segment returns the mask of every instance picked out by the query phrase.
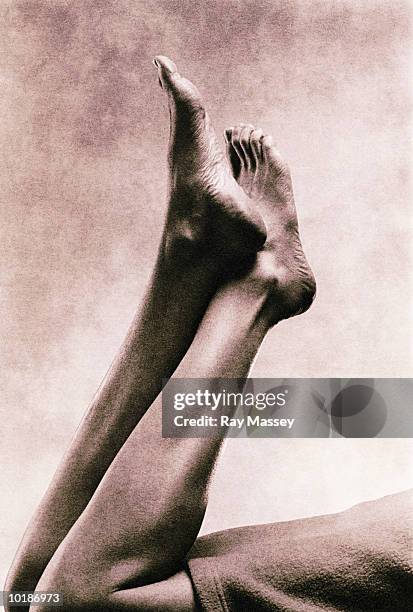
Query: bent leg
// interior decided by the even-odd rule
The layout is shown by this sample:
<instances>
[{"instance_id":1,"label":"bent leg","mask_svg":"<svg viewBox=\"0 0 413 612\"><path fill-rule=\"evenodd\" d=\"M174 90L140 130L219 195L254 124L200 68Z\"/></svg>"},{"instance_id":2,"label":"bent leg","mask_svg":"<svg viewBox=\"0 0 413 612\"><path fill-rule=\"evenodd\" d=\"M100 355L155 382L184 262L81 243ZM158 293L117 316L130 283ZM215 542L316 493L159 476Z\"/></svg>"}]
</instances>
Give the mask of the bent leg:
<instances>
[{"instance_id":1,"label":"bent leg","mask_svg":"<svg viewBox=\"0 0 413 612\"><path fill-rule=\"evenodd\" d=\"M71 445L25 535L7 579L6 590L33 590L55 550L84 509L119 450L162 388L162 379L170 377L190 345L210 299L223 277L229 276L242 246L244 257L253 254L266 237L258 215L253 216L249 208L249 199L231 175L221 153L198 91L189 81L179 76L173 63L164 58L157 58L158 72L168 97L172 123L169 155L170 173L170 187L168 216L156 266L142 310L138 312L121 349L80 426Z\"/></svg>"},{"instance_id":2,"label":"bent leg","mask_svg":"<svg viewBox=\"0 0 413 612\"><path fill-rule=\"evenodd\" d=\"M214 438L195 439L191 438L171 439L161 437L161 398L158 397L129 437L108 470L89 504L57 551L39 583L39 588L45 590L61 590L67 598L71 609L117 609L116 602L127 596L138 605L142 587L162 583L178 572L199 531L206 507L209 480L222 444L222 432ZM281 194L275 202L265 201L265 207L276 231L262 251L258 252L254 268L243 279L231 281L214 296L199 327L194 340L176 372L176 376L182 378L245 378L257 351L268 329L276 322L307 310L314 296L314 279L303 255L298 255L298 233L291 189L285 189L288 200ZM286 184L290 182L288 170L278 167L274 156L274 170Z\"/></svg>"},{"instance_id":3,"label":"bent leg","mask_svg":"<svg viewBox=\"0 0 413 612\"><path fill-rule=\"evenodd\" d=\"M222 443L222 435L207 439L174 439L161 437L161 398L158 397L125 443L105 475L87 507L57 550L38 585L38 590L57 590L63 592L71 610L81 609L87 601L91 609L105 609L123 596L120 591L138 589L136 596L141 596L138 587L165 580L179 570L200 529L207 503L207 493L210 476ZM194 378L245 378L258 348L269 326L265 310L266 294L253 285L244 286L234 282L220 291L212 301L199 328L194 341L176 372L176 376Z\"/></svg>"}]
</instances>

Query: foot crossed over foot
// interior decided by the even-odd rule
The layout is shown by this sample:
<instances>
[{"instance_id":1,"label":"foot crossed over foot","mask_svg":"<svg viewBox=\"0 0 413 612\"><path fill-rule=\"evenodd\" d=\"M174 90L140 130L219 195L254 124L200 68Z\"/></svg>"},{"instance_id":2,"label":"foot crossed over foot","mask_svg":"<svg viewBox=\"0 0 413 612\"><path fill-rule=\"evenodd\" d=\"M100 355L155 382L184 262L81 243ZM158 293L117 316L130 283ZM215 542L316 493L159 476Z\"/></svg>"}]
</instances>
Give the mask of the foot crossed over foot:
<instances>
[{"instance_id":1,"label":"foot crossed over foot","mask_svg":"<svg viewBox=\"0 0 413 612\"><path fill-rule=\"evenodd\" d=\"M175 64L162 55L153 60L158 69L159 82L168 95L170 116L169 171L169 209L164 237L165 251L173 254L177 247L188 246L190 254L201 253L222 259L227 267L243 259L254 264L248 273L251 279L259 284L268 295L266 305L272 323L305 311L311 305L315 292L315 281L302 249L299 233L290 173L270 138L251 126L240 126L226 131L228 163L221 150L197 88L178 73Z\"/></svg>"}]
</instances>

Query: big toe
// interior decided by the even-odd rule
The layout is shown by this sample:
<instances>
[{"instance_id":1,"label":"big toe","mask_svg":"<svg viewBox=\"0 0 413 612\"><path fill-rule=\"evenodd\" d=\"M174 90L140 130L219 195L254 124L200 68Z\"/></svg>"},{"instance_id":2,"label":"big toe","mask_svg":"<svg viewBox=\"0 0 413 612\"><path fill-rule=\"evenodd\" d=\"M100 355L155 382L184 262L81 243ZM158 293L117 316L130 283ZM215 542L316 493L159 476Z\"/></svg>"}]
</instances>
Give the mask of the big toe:
<instances>
[{"instance_id":1,"label":"big toe","mask_svg":"<svg viewBox=\"0 0 413 612\"><path fill-rule=\"evenodd\" d=\"M190 81L180 75L174 62L166 56L159 55L155 57L153 61L158 70L159 81L164 89L171 94L176 103L183 103L198 108L202 106L201 96L195 85Z\"/></svg>"},{"instance_id":2,"label":"big toe","mask_svg":"<svg viewBox=\"0 0 413 612\"><path fill-rule=\"evenodd\" d=\"M153 63L157 67L158 71L159 78L162 86L166 88L170 86L171 82L172 81L179 77L175 63L172 60L165 56L159 55L154 58Z\"/></svg>"}]
</instances>

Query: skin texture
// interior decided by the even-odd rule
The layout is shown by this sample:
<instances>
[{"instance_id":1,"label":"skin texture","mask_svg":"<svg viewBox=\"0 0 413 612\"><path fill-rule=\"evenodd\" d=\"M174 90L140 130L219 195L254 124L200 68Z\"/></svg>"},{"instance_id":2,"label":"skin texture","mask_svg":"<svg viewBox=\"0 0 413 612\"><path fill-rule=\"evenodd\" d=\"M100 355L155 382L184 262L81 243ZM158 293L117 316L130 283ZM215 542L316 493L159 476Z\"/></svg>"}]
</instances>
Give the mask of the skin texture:
<instances>
[{"instance_id":1,"label":"skin texture","mask_svg":"<svg viewBox=\"0 0 413 612\"><path fill-rule=\"evenodd\" d=\"M25 529L125 335L154 267L167 207L166 153L169 130L165 95L160 91L152 60L157 51L171 55L183 75L195 78L220 141L225 127L250 122L272 134L292 170L301 237L319 287L316 301L308 313L276 327L266 338L252 372L254 377L412 377L413 251L411 247L411 73L413 4L404 0L225 1L129 0L2 0L0 21L2 61L1 131L3 158L1 174L1 371L3 375L0 414L3 427L0 461L2 473L0 579L2 585ZM330 512L413 485L413 441L406 439L339 439L338 435L327 444L323 439L229 440L214 475L203 533L254 522L270 522ZM268 465L277 465L282 457L283 469L268 470Z\"/></svg>"},{"instance_id":2,"label":"skin texture","mask_svg":"<svg viewBox=\"0 0 413 612\"><path fill-rule=\"evenodd\" d=\"M245 249L240 260L247 266L251 255L265 239L265 230L258 213L251 216L246 212L250 202L230 173L230 169L218 147L196 89L190 82L178 76L171 60L158 58L158 78L163 80L163 88L167 94L171 118L169 200L168 213L157 261L143 304L136 314L124 343L86 415L38 510L30 523L8 576L6 586L8 590L33 590L53 553L86 506L114 457L161 390L163 378L170 377L188 348L210 300L223 278L228 276L233 261L234 272L239 273L241 243ZM188 154L195 158L187 178L180 169L188 167ZM208 250L205 244L206 236L213 243ZM193 199L187 200L190 184ZM223 185L222 192L217 190L217 184ZM236 196L241 194L239 208ZM50 530L52 520L55 528Z\"/></svg>"},{"instance_id":3,"label":"skin texture","mask_svg":"<svg viewBox=\"0 0 413 612\"><path fill-rule=\"evenodd\" d=\"M184 559L196 539L205 513L210 476L222 446L223 434L211 439L161 439L161 379L174 375L183 378L246 378L255 356L268 330L277 322L308 309L315 294L315 281L302 253L289 172L268 140L250 138L251 148L245 148L244 169L234 179L222 155L197 89L177 73L174 63L160 55L155 60L161 85L168 95L171 120L169 209L157 265L145 302L133 322L122 347L83 422L22 543L8 578L7 590L62 590L68 610L141 609L190 610L197 608L189 578L181 570ZM248 163L252 165L253 149L261 143L261 152L254 157L254 190L245 190ZM234 151L239 145L235 134L230 138Z\"/></svg>"},{"instance_id":4,"label":"skin texture","mask_svg":"<svg viewBox=\"0 0 413 612\"><path fill-rule=\"evenodd\" d=\"M197 243L202 247L208 238L208 251L213 254L219 249L220 256L245 256L248 252L255 253L264 242L266 237L265 227L261 218L254 205L234 179L230 168L219 144L198 90L190 81L179 74L174 63L167 58L160 56L153 61L159 70L159 80L168 97L171 125L168 161L170 170L169 179L170 201L167 223L168 245L175 245L183 240ZM212 232L213 243L210 242Z\"/></svg>"},{"instance_id":5,"label":"skin texture","mask_svg":"<svg viewBox=\"0 0 413 612\"><path fill-rule=\"evenodd\" d=\"M264 278L268 276L274 280L274 299L272 306L276 311L281 299L286 307L283 311L282 319L305 311L311 304L315 294L315 280L303 251L298 229L298 222L290 171L277 149L273 144L272 137L263 133L261 129L255 130L253 126L241 125L226 131L228 157L231 162L233 173L241 187L255 203L264 221L267 231L267 241L257 259L258 267L257 274Z\"/></svg>"}]
</instances>

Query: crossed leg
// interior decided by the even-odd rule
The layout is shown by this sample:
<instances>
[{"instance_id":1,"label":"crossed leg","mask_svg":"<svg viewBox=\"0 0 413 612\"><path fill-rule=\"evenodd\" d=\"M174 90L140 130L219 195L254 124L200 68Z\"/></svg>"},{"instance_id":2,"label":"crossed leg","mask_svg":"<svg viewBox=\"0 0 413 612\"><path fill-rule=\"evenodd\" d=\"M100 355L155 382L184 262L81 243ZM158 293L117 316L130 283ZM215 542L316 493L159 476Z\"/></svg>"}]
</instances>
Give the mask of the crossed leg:
<instances>
[{"instance_id":1,"label":"crossed leg","mask_svg":"<svg viewBox=\"0 0 413 612\"><path fill-rule=\"evenodd\" d=\"M180 568L199 531L205 509L209 479L223 438L174 440L160 438L160 391L162 378L170 376L180 362L176 375L180 377L246 377L253 359L267 330L276 322L309 308L314 295L314 280L300 248L289 172L268 140L251 128L232 131L229 145L239 160L233 170L241 185L236 184L219 149L196 88L178 75L173 64L165 58L156 58L160 80L169 97L171 115L170 178L170 206L159 258L145 307L137 317L122 348L83 423L25 539L9 581L12 589L33 589L40 575L39 590L63 590L70 609L141 609L150 590L152 603L164 593L170 608L158 605L158 609L193 609L190 582ZM254 205L246 193L246 179L254 182ZM283 188L268 191L267 176ZM170 600L172 592L185 599Z\"/></svg>"},{"instance_id":2,"label":"crossed leg","mask_svg":"<svg viewBox=\"0 0 413 612\"><path fill-rule=\"evenodd\" d=\"M251 258L265 240L265 228L249 199L233 177L229 166L219 147L198 91L192 83L178 74L173 63L165 57L155 59L160 81L168 97L171 120L171 131L169 147L169 207L164 231L154 272L142 309L138 311L122 347L78 430L66 455L26 532L9 574L6 585L7 590L33 590L52 555L86 506L106 471L121 447L161 390L163 379L170 377L190 345L207 306L219 283L237 269L248 266Z\"/></svg>"}]
</instances>

